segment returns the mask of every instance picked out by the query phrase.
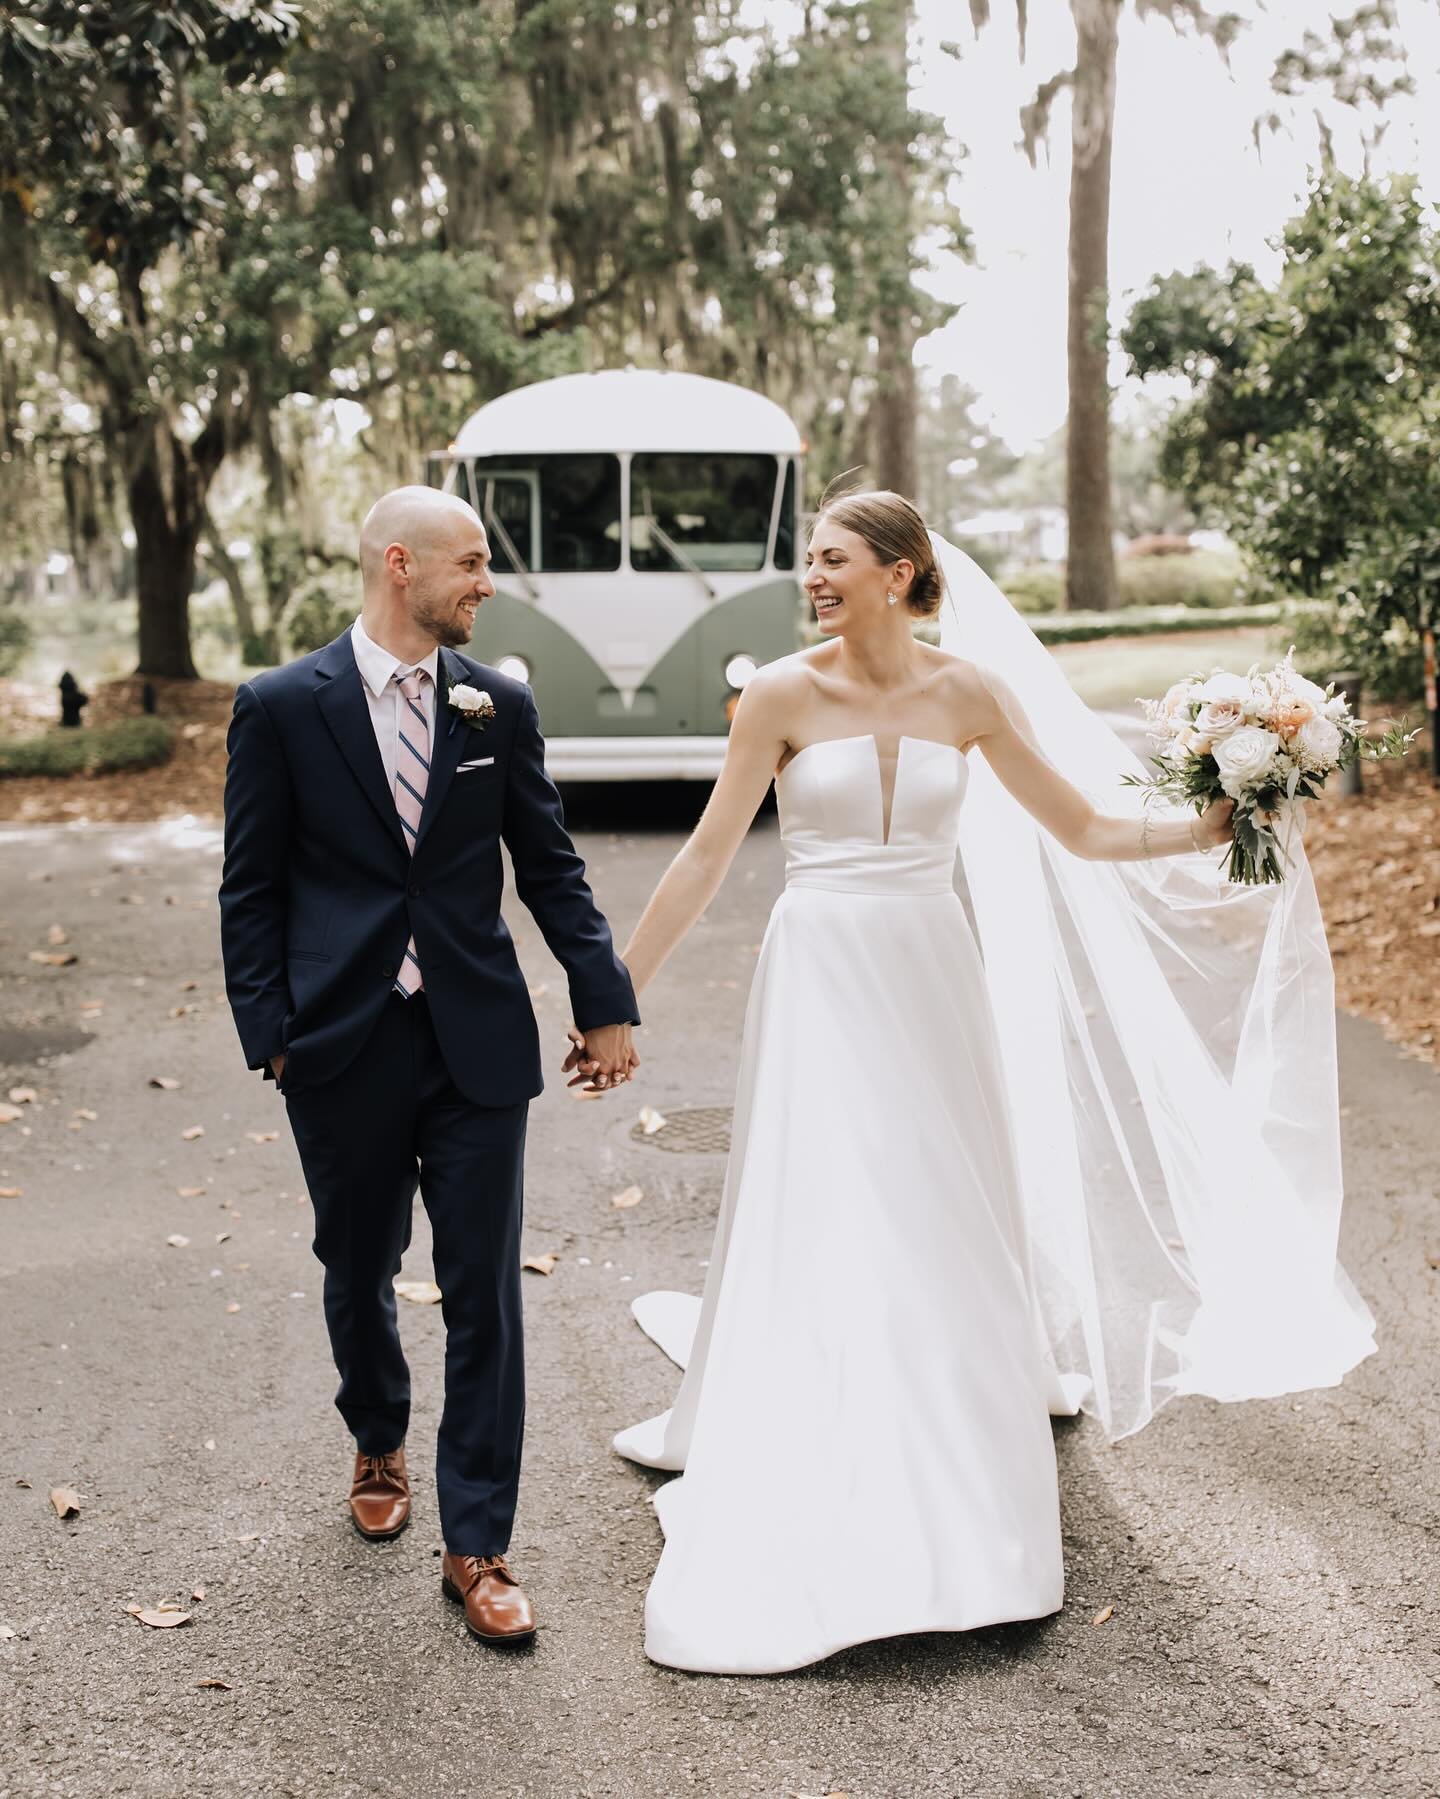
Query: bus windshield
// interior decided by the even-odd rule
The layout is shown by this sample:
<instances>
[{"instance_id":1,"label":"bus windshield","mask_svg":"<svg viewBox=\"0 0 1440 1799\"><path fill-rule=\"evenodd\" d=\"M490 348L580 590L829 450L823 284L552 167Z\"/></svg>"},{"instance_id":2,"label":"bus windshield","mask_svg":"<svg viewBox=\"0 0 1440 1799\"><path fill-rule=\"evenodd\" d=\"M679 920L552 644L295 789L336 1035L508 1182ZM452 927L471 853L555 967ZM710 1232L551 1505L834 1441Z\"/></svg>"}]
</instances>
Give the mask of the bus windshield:
<instances>
[{"instance_id":1,"label":"bus windshield","mask_svg":"<svg viewBox=\"0 0 1440 1799\"><path fill-rule=\"evenodd\" d=\"M688 566L701 571L756 571L764 567L777 478L777 459L773 455L708 453L636 453L631 462L630 564L638 571L663 571Z\"/></svg>"},{"instance_id":2,"label":"bus windshield","mask_svg":"<svg viewBox=\"0 0 1440 1799\"><path fill-rule=\"evenodd\" d=\"M500 573L519 573L611 572L620 568L621 538L620 464L613 454L546 454L476 458L469 466L470 498L490 532L493 570Z\"/></svg>"}]
</instances>

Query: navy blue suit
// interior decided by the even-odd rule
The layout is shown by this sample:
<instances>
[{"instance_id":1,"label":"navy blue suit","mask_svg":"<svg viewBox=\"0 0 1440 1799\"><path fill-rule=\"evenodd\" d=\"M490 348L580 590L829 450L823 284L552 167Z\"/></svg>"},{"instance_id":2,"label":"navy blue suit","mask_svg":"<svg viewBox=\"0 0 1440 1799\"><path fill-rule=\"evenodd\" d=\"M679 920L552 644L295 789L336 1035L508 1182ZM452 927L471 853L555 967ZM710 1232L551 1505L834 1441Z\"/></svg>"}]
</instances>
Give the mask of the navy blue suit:
<instances>
[{"instance_id":1,"label":"navy blue suit","mask_svg":"<svg viewBox=\"0 0 1440 1799\"><path fill-rule=\"evenodd\" d=\"M503 1554L513 1518L524 1410L519 1271L523 1144L528 1101L542 1089L537 1024L501 909L504 841L521 897L568 977L572 1014L581 1030L637 1018L634 993L567 833L528 686L442 647L428 782L415 854L407 850L348 632L326 648L238 688L229 741L221 921L227 990L248 1066L268 1072L271 1058L286 1056L281 1084L316 1213L315 1251L325 1268L325 1312L342 1384L336 1400L362 1451L382 1455L404 1440L411 1391L395 1323L394 1277L407 1243L416 1184L430 1214L447 1331L446 1398L436 1459L444 1540L455 1554ZM477 731L446 706L448 688L461 682L489 690L497 716ZM425 988L409 1001L394 992L394 977L413 933ZM490 765L456 772L459 762L494 757Z\"/></svg>"}]
</instances>

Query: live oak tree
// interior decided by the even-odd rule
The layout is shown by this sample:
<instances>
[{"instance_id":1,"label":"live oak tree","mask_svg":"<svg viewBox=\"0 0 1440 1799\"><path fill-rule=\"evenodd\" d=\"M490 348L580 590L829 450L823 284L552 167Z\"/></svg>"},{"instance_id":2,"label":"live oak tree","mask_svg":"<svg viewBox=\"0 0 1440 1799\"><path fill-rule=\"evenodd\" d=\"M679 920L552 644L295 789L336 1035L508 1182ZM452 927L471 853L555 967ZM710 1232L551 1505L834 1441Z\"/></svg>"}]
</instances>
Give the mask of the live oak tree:
<instances>
[{"instance_id":1,"label":"live oak tree","mask_svg":"<svg viewBox=\"0 0 1440 1799\"><path fill-rule=\"evenodd\" d=\"M295 27L286 0L173 0L163 8L118 0L38 0L23 13L0 14L0 221L7 306L22 306L50 327L77 389L94 399L118 461L137 544L141 672L192 676L187 610L205 493L230 443L245 436L251 404L250 384L240 368L203 369L191 320L167 304L175 273L207 245L218 203L209 182L203 124L188 102L197 75L241 86L273 67Z\"/></svg>"},{"instance_id":2,"label":"live oak tree","mask_svg":"<svg viewBox=\"0 0 1440 1799\"><path fill-rule=\"evenodd\" d=\"M152 674L192 673L186 613L198 542L205 539L257 654L274 654L284 571L316 548L303 527L307 404L349 397L365 409L366 489L415 477L422 451L444 442L471 407L517 383L568 369L626 360L696 369L757 385L791 408L812 440L817 468L869 460L880 478L907 481L908 397L887 415L882 359L907 361L914 336L946 316L913 285L915 232L937 217L952 165L937 126L907 108L903 0L815 0L792 37L740 22L730 1L513 0L427 9L410 0L313 0L298 14L281 0L42 0L21 18L0 13L0 219L6 239L7 315L0 390L27 394L28 474L0 459L0 484L32 479L38 450L34 324L55 336L54 371L64 390L49 467L67 458L99 475L116 464L138 542L141 669ZM262 469L266 594L251 594L207 508L217 470L239 451Z\"/></svg>"}]
</instances>

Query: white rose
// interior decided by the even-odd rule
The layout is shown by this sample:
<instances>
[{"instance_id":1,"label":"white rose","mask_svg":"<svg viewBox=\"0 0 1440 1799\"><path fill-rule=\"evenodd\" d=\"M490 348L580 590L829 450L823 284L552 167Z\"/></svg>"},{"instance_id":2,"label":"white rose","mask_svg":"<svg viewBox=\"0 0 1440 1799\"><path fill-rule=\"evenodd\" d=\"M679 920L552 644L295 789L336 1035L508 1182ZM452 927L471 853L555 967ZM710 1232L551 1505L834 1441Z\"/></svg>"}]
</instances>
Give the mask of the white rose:
<instances>
[{"instance_id":1,"label":"white rose","mask_svg":"<svg viewBox=\"0 0 1440 1799\"><path fill-rule=\"evenodd\" d=\"M1288 659L1276 670L1281 678L1281 683L1286 693L1309 704L1317 712L1323 710L1327 703L1324 690L1315 683L1297 673Z\"/></svg>"},{"instance_id":2,"label":"white rose","mask_svg":"<svg viewBox=\"0 0 1440 1799\"><path fill-rule=\"evenodd\" d=\"M1252 699L1252 687L1248 678L1217 670L1200 686L1197 697L1203 702L1233 701L1245 707Z\"/></svg>"},{"instance_id":3,"label":"white rose","mask_svg":"<svg viewBox=\"0 0 1440 1799\"><path fill-rule=\"evenodd\" d=\"M1213 752L1223 790L1233 799L1238 799L1247 790L1259 786L1275 759L1281 741L1278 734L1248 725L1237 729L1216 745Z\"/></svg>"},{"instance_id":4,"label":"white rose","mask_svg":"<svg viewBox=\"0 0 1440 1799\"><path fill-rule=\"evenodd\" d=\"M1302 766L1315 771L1328 770L1335 764L1342 746L1342 734L1337 725L1328 717L1318 716L1311 718L1299 731L1293 747L1299 754Z\"/></svg>"},{"instance_id":5,"label":"white rose","mask_svg":"<svg viewBox=\"0 0 1440 1799\"><path fill-rule=\"evenodd\" d=\"M1159 712L1166 718L1172 718L1196 698L1199 690L1193 681L1188 679L1173 684L1163 697L1159 704Z\"/></svg>"},{"instance_id":6,"label":"white rose","mask_svg":"<svg viewBox=\"0 0 1440 1799\"><path fill-rule=\"evenodd\" d=\"M449 702L463 712L480 711L488 702L489 695L466 684L455 684L449 691Z\"/></svg>"},{"instance_id":7,"label":"white rose","mask_svg":"<svg viewBox=\"0 0 1440 1799\"><path fill-rule=\"evenodd\" d=\"M1330 720L1338 722L1349 716L1349 703L1344 693L1338 693L1324 704L1323 711L1325 717Z\"/></svg>"}]
</instances>

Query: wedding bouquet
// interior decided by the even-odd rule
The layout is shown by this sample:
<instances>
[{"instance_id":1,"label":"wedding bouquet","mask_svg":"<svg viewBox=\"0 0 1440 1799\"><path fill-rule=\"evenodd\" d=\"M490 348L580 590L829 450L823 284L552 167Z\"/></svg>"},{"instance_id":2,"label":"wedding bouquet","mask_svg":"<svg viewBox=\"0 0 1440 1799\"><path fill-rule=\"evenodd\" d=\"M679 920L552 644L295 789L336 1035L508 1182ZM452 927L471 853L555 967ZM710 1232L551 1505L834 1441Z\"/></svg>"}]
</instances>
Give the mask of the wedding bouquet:
<instances>
[{"instance_id":1,"label":"wedding bouquet","mask_svg":"<svg viewBox=\"0 0 1440 1799\"><path fill-rule=\"evenodd\" d=\"M1379 760L1402 755L1417 733L1393 726L1382 739L1366 737L1364 722L1353 718L1345 696L1302 677L1293 666L1293 650L1278 666L1262 674L1257 664L1243 677L1219 669L1178 682L1161 699L1144 701L1157 775L1125 778L1127 783L1203 812L1213 801L1228 798L1234 802L1234 834L1228 869L1229 880L1243 885L1282 881L1291 833L1298 824L1300 803L1317 795L1330 774L1360 759Z\"/></svg>"}]
</instances>

